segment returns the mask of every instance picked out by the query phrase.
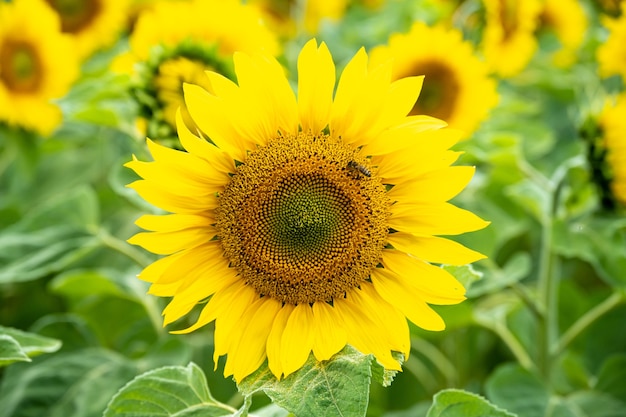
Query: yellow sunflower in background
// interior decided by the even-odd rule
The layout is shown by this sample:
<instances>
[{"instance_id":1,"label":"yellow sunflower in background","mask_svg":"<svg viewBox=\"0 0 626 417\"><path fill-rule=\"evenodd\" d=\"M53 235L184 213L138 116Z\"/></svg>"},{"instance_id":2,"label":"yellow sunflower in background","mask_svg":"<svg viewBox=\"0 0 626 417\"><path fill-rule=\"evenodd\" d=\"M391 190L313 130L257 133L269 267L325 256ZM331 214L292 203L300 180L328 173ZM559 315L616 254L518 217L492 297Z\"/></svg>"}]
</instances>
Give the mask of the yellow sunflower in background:
<instances>
[{"instance_id":1,"label":"yellow sunflower in background","mask_svg":"<svg viewBox=\"0 0 626 417\"><path fill-rule=\"evenodd\" d=\"M61 122L62 115L60 109L50 101L65 95L78 74L79 65L78 60L74 53L70 39L61 33L57 16L38 0L16 0L11 3L0 2L0 121L12 126L18 126L47 135Z\"/></svg>"},{"instance_id":2,"label":"yellow sunflower in background","mask_svg":"<svg viewBox=\"0 0 626 417\"><path fill-rule=\"evenodd\" d=\"M62 31L75 39L78 52L83 58L90 55L99 49L111 46L125 27L127 21L128 5L128 0L44 0L60 17Z\"/></svg>"},{"instance_id":3,"label":"yellow sunflower in background","mask_svg":"<svg viewBox=\"0 0 626 417\"><path fill-rule=\"evenodd\" d=\"M603 20L604 25L608 28L609 32L607 40L599 45L597 52L597 58L601 77L607 77L615 75L620 75L625 82L626 80L626 15L623 15L616 19L610 19L608 18Z\"/></svg>"},{"instance_id":4,"label":"yellow sunflower in background","mask_svg":"<svg viewBox=\"0 0 626 417\"><path fill-rule=\"evenodd\" d=\"M577 52L584 40L588 26L588 21L586 13L581 4L578 0L544 0L543 7L540 16L539 32L545 32L544 31L553 33L557 38L560 44L560 49L554 52L553 59L555 64L561 67L566 67L570 66L575 62Z\"/></svg>"},{"instance_id":5,"label":"yellow sunflower in background","mask_svg":"<svg viewBox=\"0 0 626 417\"><path fill-rule=\"evenodd\" d=\"M284 37L289 38L294 37L299 31L305 31L310 34L316 34L323 19L327 19L332 21L336 21L341 18L344 14L348 5L348 0L308 0L304 2L299 2L295 0L249 0L247 3L254 7L259 9L264 15L270 26Z\"/></svg>"},{"instance_id":6,"label":"yellow sunflower in background","mask_svg":"<svg viewBox=\"0 0 626 417\"><path fill-rule=\"evenodd\" d=\"M165 326L188 314L197 304L208 300L194 325L177 333L191 332L215 320L215 359L226 354L225 374L240 382L267 359L269 368L278 379L300 369L312 351L317 360L328 360L348 343L366 354L373 354L386 369L401 369L391 352L410 353L408 320L427 330L443 330L444 321L428 304L456 304L464 300L464 287L445 270L430 263L467 264L485 256L439 235L455 235L483 228L489 223L447 202L464 188L475 172L472 166L451 166L461 153L448 150L461 136L441 121L427 116L408 116L422 85L423 77L410 77L392 82L390 62L368 70L368 57L362 48L344 69L335 92L335 66L327 47L312 40L305 45L298 58L298 95L297 100L279 63L270 56L238 53L234 58L238 84L214 72L207 72L213 93L194 85L185 85L185 99L192 118L211 139L211 143L191 132L178 116L178 135L186 152L174 150L148 141L154 162L131 161L127 165L143 178L129 185L149 202L173 214L141 216L136 224L149 231L136 234L128 241L156 254L168 255L144 269L138 277L152 283L149 294L173 298L163 312Z\"/></svg>"},{"instance_id":7,"label":"yellow sunflower in background","mask_svg":"<svg viewBox=\"0 0 626 417\"><path fill-rule=\"evenodd\" d=\"M410 76L425 75L424 86L410 114L424 114L448 121L450 127L462 130L468 135L476 130L480 122L488 116L489 112L498 102L495 81L488 76L489 67L477 57L471 44L464 41L460 31L442 26L430 27L423 23L417 21L407 34L395 34L390 37L388 45L375 47L371 53L371 65L377 65L392 58L394 62L392 76L394 80Z\"/></svg>"},{"instance_id":8,"label":"yellow sunflower in background","mask_svg":"<svg viewBox=\"0 0 626 417\"><path fill-rule=\"evenodd\" d=\"M604 157L603 164L604 164L602 173L604 178L601 179L605 184L606 197L626 207L626 93L622 93L612 102L606 104L599 117L599 125L601 134L600 151Z\"/></svg>"},{"instance_id":9,"label":"yellow sunflower in background","mask_svg":"<svg viewBox=\"0 0 626 417\"><path fill-rule=\"evenodd\" d=\"M193 132L197 129L188 112L183 99L183 83L197 84L212 92L211 86L203 71L213 70L233 79L232 54L236 51L249 52L264 51L271 55L277 55L280 49L277 39L263 23L259 11L235 1L211 0L196 0L192 1L160 2L139 16L130 38L131 52L121 60L132 63L126 66L139 74L133 91L141 107L141 114L148 121L147 134L154 139L164 139L175 136L177 108L181 107L183 120Z\"/></svg>"},{"instance_id":10,"label":"yellow sunflower in background","mask_svg":"<svg viewBox=\"0 0 626 417\"><path fill-rule=\"evenodd\" d=\"M485 57L494 72L501 77L506 78L514 76L524 69L532 57L537 48L537 41L535 37L535 32L538 26L542 3L538 0L483 0L486 14L486 23L482 37L482 49Z\"/></svg>"}]
</instances>

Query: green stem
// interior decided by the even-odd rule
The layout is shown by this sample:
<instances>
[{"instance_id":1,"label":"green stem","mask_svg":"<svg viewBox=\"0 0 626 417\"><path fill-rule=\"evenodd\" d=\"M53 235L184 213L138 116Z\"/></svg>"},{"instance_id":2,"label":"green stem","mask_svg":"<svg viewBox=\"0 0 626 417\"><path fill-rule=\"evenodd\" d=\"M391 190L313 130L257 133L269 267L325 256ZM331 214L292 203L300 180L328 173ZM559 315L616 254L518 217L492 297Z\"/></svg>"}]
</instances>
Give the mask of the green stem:
<instances>
[{"instance_id":1,"label":"green stem","mask_svg":"<svg viewBox=\"0 0 626 417\"><path fill-rule=\"evenodd\" d=\"M144 268L151 264L152 260L134 247L112 235L104 229L100 229L95 233L105 246L118 252L126 256L137 263L140 267Z\"/></svg>"},{"instance_id":2,"label":"green stem","mask_svg":"<svg viewBox=\"0 0 626 417\"><path fill-rule=\"evenodd\" d=\"M561 337L558 342L552 346L551 354L555 356L564 351L571 343L574 340L591 325L602 316L625 301L624 293L619 291L614 293L602 302L589 310L574 323Z\"/></svg>"},{"instance_id":3,"label":"green stem","mask_svg":"<svg viewBox=\"0 0 626 417\"><path fill-rule=\"evenodd\" d=\"M530 371L535 371L535 365L529 354L528 354L523 346L510 330L503 324L498 324L492 329L508 347L516 358L520 365L524 368Z\"/></svg>"},{"instance_id":4,"label":"green stem","mask_svg":"<svg viewBox=\"0 0 626 417\"><path fill-rule=\"evenodd\" d=\"M411 345L412 349L421 353L425 357L429 359L439 370L446 379L446 380L450 386L456 385L457 379L458 381L456 367L450 361L437 347L423 339L416 337L411 337Z\"/></svg>"}]
</instances>

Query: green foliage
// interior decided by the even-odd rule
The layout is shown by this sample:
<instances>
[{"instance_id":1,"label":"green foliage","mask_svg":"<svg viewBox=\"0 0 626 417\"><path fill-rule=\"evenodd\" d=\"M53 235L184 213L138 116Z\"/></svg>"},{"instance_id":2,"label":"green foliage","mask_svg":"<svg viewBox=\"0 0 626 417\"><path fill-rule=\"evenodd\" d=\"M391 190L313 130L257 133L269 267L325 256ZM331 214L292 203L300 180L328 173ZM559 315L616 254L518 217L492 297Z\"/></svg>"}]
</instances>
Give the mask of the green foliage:
<instances>
[{"instance_id":1,"label":"green foliage","mask_svg":"<svg viewBox=\"0 0 626 417\"><path fill-rule=\"evenodd\" d=\"M49 353L57 351L61 346L61 341L11 328L0 326L0 367L8 365L14 362L30 362L32 357L37 356L43 353Z\"/></svg>"},{"instance_id":2,"label":"green foliage","mask_svg":"<svg viewBox=\"0 0 626 417\"><path fill-rule=\"evenodd\" d=\"M371 355L364 355L348 346L329 361L318 363L312 355L302 368L280 381L279 382L266 365L239 383L239 389L246 397L262 390L276 404L297 416L356 416L365 416L367 411L369 387L372 374L371 368L373 359Z\"/></svg>"},{"instance_id":3,"label":"green foliage","mask_svg":"<svg viewBox=\"0 0 626 417\"><path fill-rule=\"evenodd\" d=\"M433 400L433 404L428 411L427 417L515 417L515 415L510 413L495 406L485 399L475 394L461 390L450 389L441 391L434 396Z\"/></svg>"}]
</instances>

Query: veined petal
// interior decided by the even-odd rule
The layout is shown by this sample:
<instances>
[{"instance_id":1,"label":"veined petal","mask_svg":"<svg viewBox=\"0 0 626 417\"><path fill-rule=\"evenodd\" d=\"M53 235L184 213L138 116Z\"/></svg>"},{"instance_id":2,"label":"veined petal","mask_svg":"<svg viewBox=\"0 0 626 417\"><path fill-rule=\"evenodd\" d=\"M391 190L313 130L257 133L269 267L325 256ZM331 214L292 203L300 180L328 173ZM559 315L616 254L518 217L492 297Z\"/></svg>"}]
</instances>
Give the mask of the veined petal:
<instances>
[{"instance_id":1,"label":"veined petal","mask_svg":"<svg viewBox=\"0 0 626 417\"><path fill-rule=\"evenodd\" d=\"M149 251L156 254L167 255L186 249L192 248L201 244L209 242L215 235L215 231L211 228L199 227L195 227L180 231L160 232L141 232L128 239L129 243L140 246Z\"/></svg>"},{"instance_id":2,"label":"veined petal","mask_svg":"<svg viewBox=\"0 0 626 417\"><path fill-rule=\"evenodd\" d=\"M427 263L397 250L383 250L382 262L385 268L376 268L371 273L387 277L402 285L416 297L430 304L445 305L457 304L465 299L465 289L459 281L444 269ZM392 273L393 277L387 273Z\"/></svg>"},{"instance_id":3,"label":"veined petal","mask_svg":"<svg viewBox=\"0 0 626 417\"><path fill-rule=\"evenodd\" d=\"M263 298L257 301L259 308L254 308L254 304L245 312L242 318L242 329L239 339L235 340L228 355L227 362L225 368L225 377L232 372L235 381L239 382L256 370L262 364L266 357L266 341L271 330L273 322L277 314L281 309L281 303L270 298Z\"/></svg>"},{"instance_id":4,"label":"veined petal","mask_svg":"<svg viewBox=\"0 0 626 417\"><path fill-rule=\"evenodd\" d=\"M266 347L268 362L268 366L271 372L280 380L284 372L282 364L283 347L282 342L282 336L288 320L295 306L286 303L277 314L272 325L272 328L268 336Z\"/></svg>"},{"instance_id":5,"label":"veined petal","mask_svg":"<svg viewBox=\"0 0 626 417\"><path fill-rule=\"evenodd\" d=\"M361 352L365 354L373 354L376 358L386 369L395 370L401 370L400 364L392 357L390 347L384 338L379 337L380 332L385 330L379 328L376 322L369 316L368 312L359 297L359 289L355 289L349 293L345 299L335 300L334 306L342 318L344 322L347 333L347 342Z\"/></svg>"},{"instance_id":6,"label":"veined petal","mask_svg":"<svg viewBox=\"0 0 626 417\"><path fill-rule=\"evenodd\" d=\"M448 134L446 143L441 139L430 140L422 134L426 132L435 132L448 125L442 120L429 116L423 115L407 116L398 124L384 131L379 135L372 137L370 142L364 145L368 155L383 155L413 146L423 145L427 147L424 152L428 152L430 150L429 146L436 146L437 152L450 148L457 140L450 140L453 136Z\"/></svg>"},{"instance_id":7,"label":"veined petal","mask_svg":"<svg viewBox=\"0 0 626 417\"><path fill-rule=\"evenodd\" d=\"M300 121L304 132L310 131L314 134L321 132L329 123L336 75L333 61L326 44L322 42L318 49L316 41L312 38L303 48L298 59L298 102Z\"/></svg>"},{"instance_id":8,"label":"veined petal","mask_svg":"<svg viewBox=\"0 0 626 417\"><path fill-rule=\"evenodd\" d=\"M487 257L482 254L472 250L454 241L444 238L432 236L419 236L408 233L399 232L389 234L388 241L395 248L425 261L444 264L455 265L465 265Z\"/></svg>"},{"instance_id":9,"label":"veined petal","mask_svg":"<svg viewBox=\"0 0 626 417\"><path fill-rule=\"evenodd\" d=\"M419 297L419 294L412 287L403 286L397 276L397 275L378 270L372 271L372 281L376 290L382 298L398 307L408 319L418 326L426 330L437 331L443 330L445 326L443 319Z\"/></svg>"},{"instance_id":10,"label":"veined petal","mask_svg":"<svg viewBox=\"0 0 626 417\"><path fill-rule=\"evenodd\" d=\"M229 173L234 173L235 169L234 160L226 153L207 141L193 134L188 128L184 122L179 108L176 117L178 135L182 145L188 152L209 162L216 171L224 174L223 181L227 183Z\"/></svg>"},{"instance_id":11,"label":"veined petal","mask_svg":"<svg viewBox=\"0 0 626 417\"><path fill-rule=\"evenodd\" d=\"M361 48L346 66L341 75L331 109L331 119L330 126L331 134L343 137L347 128L352 124L354 119L352 106L358 91L363 88L363 83L367 76L367 55L364 48Z\"/></svg>"},{"instance_id":12,"label":"veined petal","mask_svg":"<svg viewBox=\"0 0 626 417\"><path fill-rule=\"evenodd\" d=\"M142 198L155 206L167 211L175 213L195 213L202 212L213 209L217 206L217 201L215 196L208 196L204 199L200 199L185 195L181 195L165 190L156 183L144 180L138 180L126 186L134 189Z\"/></svg>"},{"instance_id":13,"label":"veined petal","mask_svg":"<svg viewBox=\"0 0 626 417\"><path fill-rule=\"evenodd\" d=\"M423 175L408 181L398 182L388 193L389 197L396 201L400 201L406 204L424 202L428 203L441 202L449 200L461 192L471 180L475 171L475 167L471 166L454 166L428 172Z\"/></svg>"},{"instance_id":14,"label":"veined petal","mask_svg":"<svg viewBox=\"0 0 626 417\"><path fill-rule=\"evenodd\" d=\"M243 161L245 158L245 153L246 149L252 149L252 145L239 135L232 121L236 114L229 111L229 106L226 98L218 97L211 94L199 86L188 84L183 85L185 101L188 110L192 118L202 131L206 133L210 138L220 149L228 154L233 160Z\"/></svg>"},{"instance_id":15,"label":"veined petal","mask_svg":"<svg viewBox=\"0 0 626 417\"><path fill-rule=\"evenodd\" d=\"M284 376L286 377L303 366L312 350L314 337L314 320L312 308L307 304L300 304L295 307L288 319L282 335L281 342L282 346L281 353L281 363Z\"/></svg>"},{"instance_id":16,"label":"veined petal","mask_svg":"<svg viewBox=\"0 0 626 417\"><path fill-rule=\"evenodd\" d=\"M332 306L324 302L315 302L312 307L315 324L315 336L313 342L313 353L318 361L328 360L345 346L347 342L347 334L342 322L342 318Z\"/></svg>"},{"instance_id":17,"label":"veined petal","mask_svg":"<svg viewBox=\"0 0 626 417\"><path fill-rule=\"evenodd\" d=\"M449 203L439 203L418 205L416 204L403 204L400 202L391 206L391 211L392 215L389 219L389 226L397 231L406 232L417 235L456 235L468 232L479 230L489 225L489 222L483 220L470 211L459 208Z\"/></svg>"}]
</instances>

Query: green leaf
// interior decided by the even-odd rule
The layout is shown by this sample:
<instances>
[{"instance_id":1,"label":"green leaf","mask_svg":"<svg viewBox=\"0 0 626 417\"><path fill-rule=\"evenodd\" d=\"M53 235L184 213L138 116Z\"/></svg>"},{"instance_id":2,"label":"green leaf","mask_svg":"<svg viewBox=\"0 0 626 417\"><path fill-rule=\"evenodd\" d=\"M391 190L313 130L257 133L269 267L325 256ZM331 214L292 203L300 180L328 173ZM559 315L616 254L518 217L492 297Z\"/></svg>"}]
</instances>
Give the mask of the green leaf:
<instances>
[{"instance_id":1,"label":"green leaf","mask_svg":"<svg viewBox=\"0 0 626 417\"><path fill-rule=\"evenodd\" d=\"M279 382L268 368L264 366L238 384L238 388L243 395L250 396L256 392L263 391L277 404L299 417L365 416L369 398L369 388L371 377L371 365L373 359L371 355L364 355L348 345L343 350L328 361L319 362L311 355L303 367Z\"/></svg>"},{"instance_id":2,"label":"green leaf","mask_svg":"<svg viewBox=\"0 0 626 417\"><path fill-rule=\"evenodd\" d=\"M427 417L514 417L515 415L499 408L480 396L463 390L453 389L449 389L438 392L434 397L432 405L428 412Z\"/></svg>"},{"instance_id":3,"label":"green leaf","mask_svg":"<svg viewBox=\"0 0 626 417\"><path fill-rule=\"evenodd\" d=\"M204 373L197 365L191 363L185 367L180 366L159 368L140 375L126 385L112 398L105 411L103 417L142 417L172 416L183 417L215 417L233 414L236 410L218 402L211 396Z\"/></svg>"},{"instance_id":4,"label":"green leaf","mask_svg":"<svg viewBox=\"0 0 626 417\"><path fill-rule=\"evenodd\" d=\"M123 294L120 288L102 272L93 270L73 270L65 272L57 276L50 282L49 287L52 292L58 294L73 298L77 298L98 295L117 295L119 296Z\"/></svg>"},{"instance_id":5,"label":"green leaf","mask_svg":"<svg viewBox=\"0 0 626 417\"><path fill-rule=\"evenodd\" d=\"M135 376L137 372L136 367L132 362L118 354L102 349L84 349L40 357L27 364L20 363L12 365L6 369L0 389L0 417L30 417L35 416L58 417L101 417L108 401L124 383Z\"/></svg>"},{"instance_id":6,"label":"green leaf","mask_svg":"<svg viewBox=\"0 0 626 417\"><path fill-rule=\"evenodd\" d=\"M512 412L524 417L545 417L550 398L546 387L543 382L534 375L527 371L517 364L505 364L497 369L487 381L485 388L487 394L487 398L497 405Z\"/></svg>"},{"instance_id":7,"label":"green leaf","mask_svg":"<svg viewBox=\"0 0 626 417\"><path fill-rule=\"evenodd\" d=\"M536 218L541 223L545 224L551 205L550 193L542 187L529 180L523 180L518 183L505 188L505 193Z\"/></svg>"},{"instance_id":8,"label":"green leaf","mask_svg":"<svg viewBox=\"0 0 626 417\"><path fill-rule=\"evenodd\" d=\"M14 362L20 361L27 362L33 357L43 353L47 353L57 351L61 346L61 341L11 328L0 326L0 366L4 366Z\"/></svg>"},{"instance_id":9,"label":"green leaf","mask_svg":"<svg viewBox=\"0 0 626 417\"><path fill-rule=\"evenodd\" d=\"M0 334L0 366L5 366L12 363L21 361L22 362L28 362L32 360L26 354L18 342L13 338L7 335Z\"/></svg>"},{"instance_id":10,"label":"green leaf","mask_svg":"<svg viewBox=\"0 0 626 417\"><path fill-rule=\"evenodd\" d=\"M466 291L470 289L473 283L481 279L483 275L482 273L475 270L471 264L466 265L456 266L448 265L444 265L443 269L452 274L464 287Z\"/></svg>"},{"instance_id":11,"label":"green leaf","mask_svg":"<svg viewBox=\"0 0 626 417\"><path fill-rule=\"evenodd\" d=\"M597 377L597 381L594 387L594 390L608 394L619 400L626 401L626 384L624 383L626 380L626 354L619 354L608 358L603 364Z\"/></svg>"},{"instance_id":12,"label":"green leaf","mask_svg":"<svg viewBox=\"0 0 626 417\"><path fill-rule=\"evenodd\" d=\"M529 254L525 252L517 252L510 258L503 268L491 267L485 277L475 285L468 289L468 296L472 298L485 294L497 292L525 278L530 273L532 264L531 259Z\"/></svg>"}]
</instances>

